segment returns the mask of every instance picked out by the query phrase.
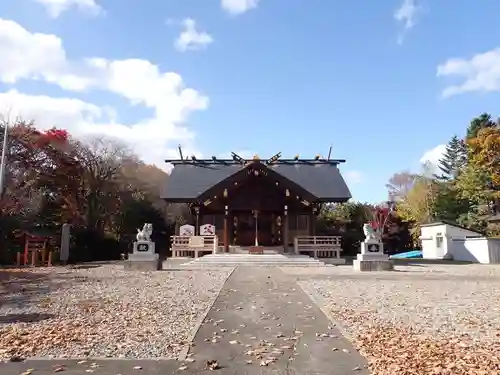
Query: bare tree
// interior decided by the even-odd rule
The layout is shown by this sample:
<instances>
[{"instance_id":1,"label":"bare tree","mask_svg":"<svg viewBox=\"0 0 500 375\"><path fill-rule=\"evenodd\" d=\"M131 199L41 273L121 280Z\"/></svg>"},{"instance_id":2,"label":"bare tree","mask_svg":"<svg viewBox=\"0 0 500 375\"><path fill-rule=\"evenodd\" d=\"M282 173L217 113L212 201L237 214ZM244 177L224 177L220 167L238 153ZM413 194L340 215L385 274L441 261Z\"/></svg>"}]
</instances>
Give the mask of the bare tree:
<instances>
[{"instance_id":1,"label":"bare tree","mask_svg":"<svg viewBox=\"0 0 500 375\"><path fill-rule=\"evenodd\" d=\"M415 174L408 171L401 171L403 172L396 173L390 178L388 184L386 184L386 188L388 189L389 199L397 202L406 197L411 190L414 186L419 176Z\"/></svg>"},{"instance_id":2,"label":"bare tree","mask_svg":"<svg viewBox=\"0 0 500 375\"><path fill-rule=\"evenodd\" d=\"M79 160L84 170L81 182L82 195L86 213L86 222L88 227L103 231L107 219L119 209L120 203L120 175L123 164L129 159L133 157L131 151L124 145L113 138L93 136L77 143Z\"/></svg>"}]
</instances>

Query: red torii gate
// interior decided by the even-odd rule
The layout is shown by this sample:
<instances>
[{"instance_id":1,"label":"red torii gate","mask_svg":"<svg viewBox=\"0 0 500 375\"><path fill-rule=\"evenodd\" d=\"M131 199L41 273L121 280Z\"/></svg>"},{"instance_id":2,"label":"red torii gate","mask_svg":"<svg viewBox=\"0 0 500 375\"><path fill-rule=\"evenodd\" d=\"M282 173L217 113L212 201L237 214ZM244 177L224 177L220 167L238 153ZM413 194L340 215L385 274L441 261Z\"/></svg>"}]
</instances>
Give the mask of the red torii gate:
<instances>
[{"instance_id":1,"label":"red torii gate","mask_svg":"<svg viewBox=\"0 0 500 375\"><path fill-rule=\"evenodd\" d=\"M50 237L46 236L31 234L33 233L24 232L24 249L23 253L19 252L17 254L17 266L30 266L34 267L40 265L52 266L52 258L53 252L48 250L48 247L47 247Z\"/></svg>"}]
</instances>

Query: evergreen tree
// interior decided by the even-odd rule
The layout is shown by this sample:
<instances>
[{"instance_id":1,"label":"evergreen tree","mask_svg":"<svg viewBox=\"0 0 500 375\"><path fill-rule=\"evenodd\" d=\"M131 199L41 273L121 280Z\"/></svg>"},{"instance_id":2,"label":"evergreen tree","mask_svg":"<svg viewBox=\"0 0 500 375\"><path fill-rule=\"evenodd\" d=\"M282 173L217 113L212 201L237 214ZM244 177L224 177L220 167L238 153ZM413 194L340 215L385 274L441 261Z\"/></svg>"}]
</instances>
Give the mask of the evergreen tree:
<instances>
[{"instance_id":1,"label":"evergreen tree","mask_svg":"<svg viewBox=\"0 0 500 375\"><path fill-rule=\"evenodd\" d=\"M483 113L478 117L476 117L471 121L467 131L466 139L468 140L476 137L478 133L481 129L494 127L498 125L497 124L494 120L493 122L491 115L487 113Z\"/></svg>"},{"instance_id":2,"label":"evergreen tree","mask_svg":"<svg viewBox=\"0 0 500 375\"><path fill-rule=\"evenodd\" d=\"M456 178L467 162L467 149L464 141L460 139L455 135L451 139L446 146L446 150L444 154L442 159L440 159L438 166L442 173L441 179L448 180Z\"/></svg>"}]
</instances>

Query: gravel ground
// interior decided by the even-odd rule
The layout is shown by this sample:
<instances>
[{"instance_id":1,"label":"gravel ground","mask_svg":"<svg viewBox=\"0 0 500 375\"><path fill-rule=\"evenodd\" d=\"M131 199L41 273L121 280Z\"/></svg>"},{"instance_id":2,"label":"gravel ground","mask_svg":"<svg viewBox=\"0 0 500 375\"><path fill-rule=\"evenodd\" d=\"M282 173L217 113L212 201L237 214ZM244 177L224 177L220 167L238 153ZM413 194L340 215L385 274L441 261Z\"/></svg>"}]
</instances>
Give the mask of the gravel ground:
<instances>
[{"instance_id":1,"label":"gravel ground","mask_svg":"<svg viewBox=\"0 0 500 375\"><path fill-rule=\"evenodd\" d=\"M399 272L356 273L349 267L334 267L330 270L322 269L283 270L287 273L297 275L299 284L342 328L345 333L368 359L373 374L500 374L500 267L481 265L416 265L395 267Z\"/></svg>"},{"instance_id":2,"label":"gravel ground","mask_svg":"<svg viewBox=\"0 0 500 375\"><path fill-rule=\"evenodd\" d=\"M53 357L57 358L80 357L156 358L175 358L186 347L199 320L216 297L232 269L209 270L164 271L147 273L124 271L122 265L104 265L96 267L84 267L77 269L58 267L27 270L0 270L0 358L23 357Z\"/></svg>"}]
</instances>

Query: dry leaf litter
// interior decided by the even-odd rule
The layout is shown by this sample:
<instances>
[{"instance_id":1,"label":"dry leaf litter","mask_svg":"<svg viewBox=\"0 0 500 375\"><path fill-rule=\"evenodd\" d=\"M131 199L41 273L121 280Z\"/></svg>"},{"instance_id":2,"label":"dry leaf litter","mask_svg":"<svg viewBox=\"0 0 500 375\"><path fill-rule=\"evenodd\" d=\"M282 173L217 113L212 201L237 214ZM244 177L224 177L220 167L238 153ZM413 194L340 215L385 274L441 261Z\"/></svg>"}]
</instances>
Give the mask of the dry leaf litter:
<instances>
[{"instance_id":1,"label":"dry leaf litter","mask_svg":"<svg viewBox=\"0 0 500 375\"><path fill-rule=\"evenodd\" d=\"M422 374L491 375L500 375L500 267L481 265L426 265L397 267L400 272L355 274L350 267L335 267L329 271L319 270L321 275L311 280L302 277L298 283L340 324L345 334L369 361L373 375L401 374L416 375ZM283 269L289 274L314 275L314 270L299 270Z\"/></svg>"},{"instance_id":2,"label":"dry leaf litter","mask_svg":"<svg viewBox=\"0 0 500 375\"><path fill-rule=\"evenodd\" d=\"M232 269L150 272L126 272L120 265L104 265L96 268L78 269L57 267L28 270L0 270L0 359L16 357L52 357L56 358L81 357L174 358L189 344L190 336L197 323L216 296ZM47 319L34 319L30 322L11 322L15 316L41 316L47 313Z\"/></svg>"}]
</instances>

